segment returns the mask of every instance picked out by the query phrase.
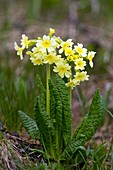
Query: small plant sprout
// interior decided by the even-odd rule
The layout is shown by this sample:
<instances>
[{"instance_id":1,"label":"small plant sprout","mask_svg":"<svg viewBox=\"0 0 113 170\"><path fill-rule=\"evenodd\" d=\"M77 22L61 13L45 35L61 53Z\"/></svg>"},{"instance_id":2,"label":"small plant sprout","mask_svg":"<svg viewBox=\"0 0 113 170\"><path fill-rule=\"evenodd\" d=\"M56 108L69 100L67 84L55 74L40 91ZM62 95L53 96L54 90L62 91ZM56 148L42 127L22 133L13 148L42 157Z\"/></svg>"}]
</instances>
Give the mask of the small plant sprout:
<instances>
[{"instance_id":1,"label":"small plant sprout","mask_svg":"<svg viewBox=\"0 0 113 170\"><path fill-rule=\"evenodd\" d=\"M46 85L44 86L39 75L36 76L37 82L38 87L40 92L37 98L34 106L34 110L35 120L32 119L23 112L19 110L19 114L22 121L29 134L33 138L38 139L44 148L43 152L44 152L43 156L50 162L52 160L57 161L58 163L62 160L67 162L67 161L76 157L78 151L85 143L88 140L93 136L99 125L103 116L104 105L103 100L99 93L99 89L95 92L89 111L84 118L80 125L72 135L72 117L71 106L72 90L82 82L89 80L89 76L87 72L87 65L90 65L91 69L93 66L93 59L96 53L92 51L88 52L87 48L83 48L83 44L79 43L76 46L71 38L64 41L59 37L54 36L55 30L51 28L49 34L39 38L30 40L26 35L22 35L21 44L20 48L15 41L15 49L21 60L23 59L23 51L28 55L30 60L34 65L39 67L41 65L46 68L46 76L45 74Z\"/></svg>"}]
</instances>

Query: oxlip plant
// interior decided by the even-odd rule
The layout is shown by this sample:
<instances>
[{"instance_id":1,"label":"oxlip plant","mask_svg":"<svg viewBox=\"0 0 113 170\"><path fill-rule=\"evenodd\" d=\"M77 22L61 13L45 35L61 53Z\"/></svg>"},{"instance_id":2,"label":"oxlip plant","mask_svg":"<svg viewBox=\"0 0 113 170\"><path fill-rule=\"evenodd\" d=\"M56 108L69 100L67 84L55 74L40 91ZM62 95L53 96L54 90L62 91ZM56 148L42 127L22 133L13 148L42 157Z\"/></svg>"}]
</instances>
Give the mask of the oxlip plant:
<instances>
[{"instance_id":1,"label":"oxlip plant","mask_svg":"<svg viewBox=\"0 0 113 170\"><path fill-rule=\"evenodd\" d=\"M39 152L41 152L45 158L49 161L53 160L57 162L70 160L76 157L78 150L82 148L86 142L93 136L99 125L103 116L104 110L104 103L102 98L100 95L99 90L96 91L93 98L88 112L79 126L72 135L72 113L71 109L72 91L76 86L80 85L81 82L89 80L89 76L86 70L88 64L92 69L93 65L93 59L96 53L93 51L89 51L83 47L83 44L79 43L75 45L72 39L68 39L64 41L59 37L54 36L55 30L50 28L49 34L42 37L38 37L37 39L33 39L29 40L25 34L22 35L21 46L18 46L16 41L14 47L21 60L23 60L23 51L28 55L30 59L34 66L38 66L43 65L46 69L46 76L45 74L46 85L43 84L39 75L36 76L39 92L39 94L36 99L36 102L34 106L34 114L35 120L31 119L27 114L22 111L19 111L19 114L22 121L30 136L35 139L39 140L41 145L43 146L43 150Z\"/></svg>"}]
</instances>

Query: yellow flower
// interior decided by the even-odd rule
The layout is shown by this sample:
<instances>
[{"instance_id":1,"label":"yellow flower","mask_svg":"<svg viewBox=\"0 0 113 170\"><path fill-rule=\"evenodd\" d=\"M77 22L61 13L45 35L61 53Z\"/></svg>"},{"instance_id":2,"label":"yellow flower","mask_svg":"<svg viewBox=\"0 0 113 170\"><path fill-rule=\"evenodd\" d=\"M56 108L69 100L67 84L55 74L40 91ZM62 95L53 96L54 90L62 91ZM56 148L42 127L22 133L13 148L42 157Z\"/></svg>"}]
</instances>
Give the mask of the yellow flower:
<instances>
[{"instance_id":1,"label":"yellow flower","mask_svg":"<svg viewBox=\"0 0 113 170\"><path fill-rule=\"evenodd\" d=\"M34 52L28 51L26 53L28 56L29 54L31 58L35 58L34 54L35 56L35 53Z\"/></svg>"},{"instance_id":2,"label":"yellow flower","mask_svg":"<svg viewBox=\"0 0 113 170\"><path fill-rule=\"evenodd\" d=\"M51 36L55 33L55 29L50 28L49 36Z\"/></svg>"},{"instance_id":3,"label":"yellow flower","mask_svg":"<svg viewBox=\"0 0 113 170\"><path fill-rule=\"evenodd\" d=\"M77 72L75 76L75 81L78 82L82 81L89 80L89 74L88 76L86 71L81 71L83 72Z\"/></svg>"},{"instance_id":4,"label":"yellow flower","mask_svg":"<svg viewBox=\"0 0 113 170\"><path fill-rule=\"evenodd\" d=\"M58 62L59 63L64 62L64 59L60 56L62 55L56 55L55 62L56 66Z\"/></svg>"},{"instance_id":5,"label":"yellow flower","mask_svg":"<svg viewBox=\"0 0 113 170\"><path fill-rule=\"evenodd\" d=\"M65 54L66 56L73 55L74 54L74 50L71 49L73 48L67 47L65 50Z\"/></svg>"},{"instance_id":6,"label":"yellow flower","mask_svg":"<svg viewBox=\"0 0 113 170\"><path fill-rule=\"evenodd\" d=\"M34 58L32 56L30 59L34 66L35 65L39 65L43 64L43 60L41 56L39 54L38 56Z\"/></svg>"},{"instance_id":7,"label":"yellow flower","mask_svg":"<svg viewBox=\"0 0 113 170\"><path fill-rule=\"evenodd\" d=\"M76 67L75 65L75 70L84 70L85 65L86 67L86 62L82 60L84 59L82 58L80 58L76 60L75 63Z\"/></svg>"},{"instance_id":8,"label":"yellow flower","mask_svg":"<svg viewBox=\"0 0 113 170\"><path fill-rule=\"evenodd\" d=\"M64 64L64 62L60 62L62 63L56 63L58 64L54 67L53 71L58 73L61 77L62 79L65 75L68 79L69 78L71 74L70 69L72 68L68 65L70 64Z\"/></svg>"},{"instance_id":9,"label":"yellow flower","mask_svg":"<svg viewBox=\"0 0 113 170\"><path fill-rule=\"evenodd\" d=\"M69 61L73 61L74 62L79 59L80 56L78 55L69 55L71 56L67 56L67 60Z\"/></svg>"},{"instance_id":10,"label":"yellow flower","mask_svg":"<svg viewBox=\"0 0 113 170\"><path fill-rule=\"evenodd\" d=\"M24 34L22 34L22 37L21 42L22 48L28 48L29 41L27 36Z\"/></svg>"},{"instance_id":11,"label":"yellow flower","mask_svg":"<svg viewBox=\"0 0 113 170\"><path fill-rule=\"evenodd\" d=\"M44 62L42 63L46 63L53 64L54 63L56 58L56 54L55 53L51 53L49 54L44 56Z\"/></svg>"},{"instance_id":12,"label":"yellow flower","mask_svg":"<svg viewBox=\"0 0 113 170\"><path fill-rule=\"evenodd\" d=\"M17 55L19 55L21 60L23 60L23 51L24 49L23 48L18 46L16 42L15 41L14 46L15 50L17 51Z\"/></svg>"},{"instance_id":13,"label":"yellow flower","mask_svg":"<svg viewBox=\"0 0 113 170\"><path fill-rule=\"evenodd\" d=\"M73 61L77 61L75 60L79 59L80 56L78 55L73 55L72 58L73 56Z\"/></svg>"},{"instance_id":14,"label":"yellow flower","mask_svg":"<svg viewBox=\"0 0 113 170\"><path fill-rule=\"evenodd\" d=\"M71 87L72 89L76 86L79 85L79 82L76 82L74 78L73 81L71 78L70 81L67 83L66 84L67 87Z\"/></svg>"},{"instance_id":15,"label":"yellow flower","mask_svg":"<svg viewBox=\"0 0 113 170\"><path fill-rule=\"evenodd\" d=\"M72 47L73 44L72 39L68 39L65 43L64 40L62 43L61 41L60 47L61 45L61 49L59 51L60 54L64 52L62 51L65 51L68 47Z\"/></svg>"},{"instance_id":16,"label":"yellow flower","mask_svg":"<svg viewBox=\"0 0 113 170\"><path fill-rule=\"evenodd\" d=\"M51 42L49 37L45 36L43 39L42 44L43 47L47 49L51 47Z\"/></svg>"},{"instance_id":17,"label":"yellow flower","mask_svg":"<svg viewBox=\"0 0 113 170\"><path fill-rule=\"evenodd\" d=\"M39 53L41 55L45 54L39 49L41 48L38 47L33 47L32 49L33 53Z\"/></svg>"},{"instance_id":18,"label":"yellow flower","mask_svg":"<svg viewBox=\"0 0 113 170\"><path fill-rule=\"evenodd\" d=\"M54 38L50 38L50 36L48 36L44 35L42 40L37 40L37 44L36 45L40 50L41 51L44 53L46 53L47 49L49 51L47 52L51 52L50 53L54 51L55 51L56 43L55 39Z\"/></svg>"},{"instance_id":19,"label":"yellow flower","mask_svg":"<svg viewBox=\"0 0 113 170\"><path fill-rule=\"evenodd\" d=\"M78 43L78 44L73 47L75 47L75 51L78 53L79 53L79 55L83 56L81 57L86 57L87 55L87 49L85 48L83 48L83 44Z\"/></svg>"},{"instance_id":20,"label":"yellow flower","mask_svg":"<svg viewBox=\"0 0 113 170\"><path fill-rule=\"evenodd\" d=\"M73 57L71 56L67 56L67 60L69 61L73 61Z\"/></svg>"},{"instance_id":21,"label":"yellow flower","mask_svg":"<svg viewBox=\"0 0 113 170\"><path fill-rule=\"evenodd\" d=\"M96 53L97 52L91 51L89 52L88 53L87 59L89 60L89 64L91 67L92 68L93 67L93 63L92 60L94 57Z\"/></svg>"}]
</instances>

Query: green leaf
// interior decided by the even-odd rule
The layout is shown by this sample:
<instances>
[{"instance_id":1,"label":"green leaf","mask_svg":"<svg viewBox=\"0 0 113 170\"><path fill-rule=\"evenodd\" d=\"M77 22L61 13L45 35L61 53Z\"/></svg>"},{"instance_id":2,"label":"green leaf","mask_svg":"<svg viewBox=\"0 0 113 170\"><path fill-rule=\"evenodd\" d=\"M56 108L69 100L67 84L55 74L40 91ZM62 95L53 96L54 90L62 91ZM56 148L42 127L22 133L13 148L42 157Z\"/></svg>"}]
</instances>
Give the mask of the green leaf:
<instances>
[{"instance_id":1,"label":"green leaf","mask_svg":"<svg viewBox=\"0 0 113 170\"><path fill-rule=\"evenodd\" d=\"M63 154L63 156L71 155L71 156L76 152L78 147L81 146L83 146L85 143L87 141L92 137L97 129L98 128L103 116L104 112L104 103L101 96L100 95L99 90L97 90L94 95L90 108L88 113L85 117L80 125L75 132L71 141L66 148Z\"/></svg>"},{"instance_id":2,"label":"green leaf","mask_svg":"<svg viewBox=\"0 0 113 170\"><path fill-rule=\"evenodd\" d=\"M24 126L26 129L31 138L35 139L39 139L40 137L39 129L38 128L36 122L23 112L21 111L19 111L19 115L24 125Z\"/></svg>"},{"instance_id":3,"label":"green leaf","mask_svg":"<svg viewBox=\"0 0 113 170\"><path fill-rule=\"evenodd\" d=\"M54 127L52 122L48 114L45 109L45 108L40 101L40 99L38 95L34 109L36 122L38 127L39 128L42 139L47 149L49 149L52 142L51 139L52 141L52 136L54 136Z\"/></svg>"},{"instance_id":4,"label":"green leaf","mask_svg":"<svg viewBox=\"0 0 113 170\"><path fill-rule=\"evenodd\" d=\"M52 114L51 112L51 117L54 119L53 121L54 123L54 121L55 119L55 121L59 127L60 130L62 127L62 104L60 96L56 86L52 81L51 79L49 83L50 91L51 104L51 108Z\"/></svg>"},{"instance_id":5,"label":"green leaf","mask_svg":"<svg viewBox=\"0 0 113 170\"><path fill-rule=\"evenodd\" d=\"M91 138L97 129L99 125L100 124L103 117L104 111L104 103L102 97L100 95L99 90L96 91L91 104L88 114L86 116L77 131L77 134L76 131L74 137L76 137L76 139L80 137L78 136L84 135L85 133L85 137L88 139L86 140L90 139L90 136Z\"/></svg>"},{"instance_id":6,"label":"green leaf","mask_svg":"<svg viewBox=\"0 0 113 170\"><path fill-rule=\"evenodd\" d=\"M63 127L62 126L63 135L65 143L66 146L70 141L72 136L72 114L70 106L69 97L69 90L66 86L65 83L60 76L56 75L56 83L58 91L60 95L61 101L62 101L63 111L62 115L63 115L62 119L62 123Z\"/></svg>"},{"instance_id":7,"label":"green leaf","mask_svg":"<svg viewBox=\"0 0 113 170\"><path fill-rule=\"evenodd\" d=\"M56 146L57 150L60 150L61 145L62 141L62 104L60 96L56 86L51 79L49 83L50 90L50 94L51 102L50 100L51 105L51 109L49 110L51 110L50 115L54 125L55 129L55 135L56 133L55 137L56 136L55 140L56 142Z\"/></svg>"}]
</instances>

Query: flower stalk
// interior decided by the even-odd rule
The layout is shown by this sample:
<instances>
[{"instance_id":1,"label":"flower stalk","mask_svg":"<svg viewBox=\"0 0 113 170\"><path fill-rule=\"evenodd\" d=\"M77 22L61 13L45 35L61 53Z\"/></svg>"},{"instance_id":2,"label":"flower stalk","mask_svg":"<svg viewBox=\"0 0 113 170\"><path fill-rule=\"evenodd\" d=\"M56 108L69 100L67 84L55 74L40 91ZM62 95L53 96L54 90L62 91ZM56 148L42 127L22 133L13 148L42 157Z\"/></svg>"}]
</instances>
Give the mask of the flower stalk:
<instances>
[{"instance_id":1,"label":"flower stalk","mask_svg":"<svg viewBox=\"0 0 113 170\"><path fill-rule=\"evenodd\" d=\"M50 66L48 63L46 66L46 110L49 116L50 116L50 92L49 87L50 73ZM49 132L50 144L50 151L51 155L55 160L56 158L56 156L53 144L52 143L52 139L51 132Z\"/></svg>"},{"instance_id":2,"label":"flower stalk","mask_svg":"<svg viewBox=\"0 0 113 170\"><path fill-rule=\"evenodd\" d=\"M47 75L46 76L46 110L50 117L50 93L49 86L50 72L50 66L48 63L46 66Z\"/></svg>"}]
</instances>

